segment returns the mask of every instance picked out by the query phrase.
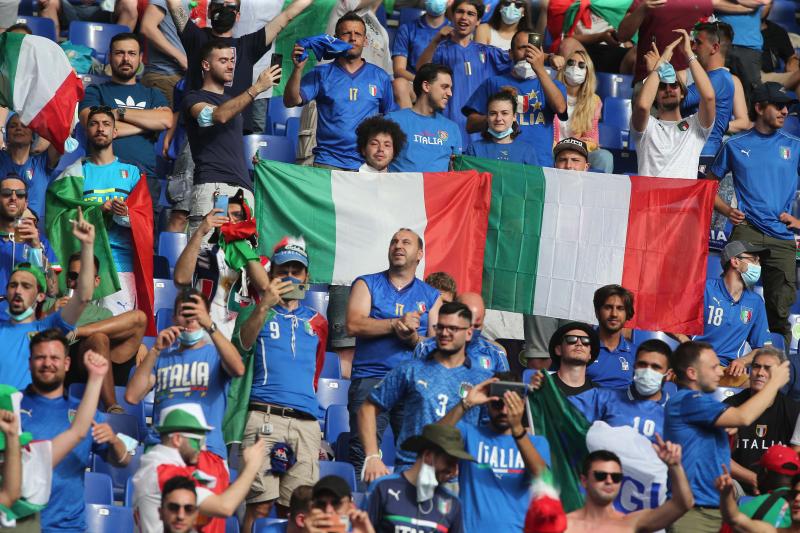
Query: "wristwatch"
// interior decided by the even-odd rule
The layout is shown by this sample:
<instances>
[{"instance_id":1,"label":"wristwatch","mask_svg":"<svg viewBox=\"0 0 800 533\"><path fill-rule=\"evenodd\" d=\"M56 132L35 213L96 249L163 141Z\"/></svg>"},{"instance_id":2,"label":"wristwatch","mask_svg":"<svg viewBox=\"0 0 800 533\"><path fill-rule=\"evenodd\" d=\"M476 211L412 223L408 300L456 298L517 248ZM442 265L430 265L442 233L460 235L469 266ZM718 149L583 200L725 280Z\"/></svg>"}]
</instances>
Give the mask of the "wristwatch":
<instances>
[{"instance_id":1,"label":"wristwatch","mask_svg":"<svg viewBox=\"0 0 800 533\"><path fill-rule=\"evenodd\" d=\"M206 328L204 328L206 332L210 335L213 335L217 330L217 326L212 320L212 323L210 327Z\"/></svg>"},{"instance_id":2,"label":"wristwatch","mask_svg":"<svg viewBox=\"0 0 800 533\"><path fill-rule=\"evenodd\" d=\"M122 107L118 108L117 107L117 112L118 120L119 120L124 122L126 110L126 108Z\"/></svg>"}]
</instances>

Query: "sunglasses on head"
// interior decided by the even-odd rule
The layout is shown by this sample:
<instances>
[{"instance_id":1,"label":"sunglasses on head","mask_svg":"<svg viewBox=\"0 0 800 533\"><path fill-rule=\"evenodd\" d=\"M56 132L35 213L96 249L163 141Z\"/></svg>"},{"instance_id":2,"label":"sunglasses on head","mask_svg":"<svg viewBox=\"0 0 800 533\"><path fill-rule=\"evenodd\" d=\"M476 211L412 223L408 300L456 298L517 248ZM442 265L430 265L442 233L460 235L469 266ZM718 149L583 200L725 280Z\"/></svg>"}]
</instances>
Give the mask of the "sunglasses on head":
<instances>
[{"instance_id":1,"label":"sunglasses on head","mask_svg":"<svg viewBox=\"0 0 800 533\"><path fill-rule=\"evenodd\" d=\"M612 482L616 484L621 482L623 478L623 474L619 472L612 473L608 472L600 471L593 471L592 473L594 478L597 482L601 482L605 481L609 476Z\"/></svg>"},{"instance_id":2,"label":"sunglasses on head","mask_svg":"<svg viewBox=\"0 0 800 533\"><path fill-rule=\"evenodd\" d=\"M27 198L27 193L26 189L22 189L2 188L0 191L0 196L6 198L10 198L14 193L19 198Z\"/></svg>"},{"instance_id":3,"label":"sunglasses on head","mask_svg":"<svg viewBox=\"0 0 800 533\"><path fill-rule=\"evenodd\" d=\"M186 514L194 514L197 510L197 505L187 504L182 505L174 502L167 502L166 507L170 512L174 513L178 513L182 508Z\"/></svg>"},{"instance_id":4,"label":"sunglasses on head","mask_svg":"<svg viewBox=\"0 0 800 533\"><path fill-rule=\"evenodd\" d=\"M586 68L586 62L582 61L578 61L573 59L570 59L566 61L567 66L573 66L577 65L580 70L581 68L581 70Z\"/></svg>"},{"instance_id":5,"label":"sunglasses on head","mask_svg":"<svg viewBox=\"0 0 800 533\"><path fill-rule=\"evenodd\" d=\"M591 340L589 336L565 335L563 339L563 342L569 345L576 345L579 341L582 345L587 346L591 345Z\"/></svg>"}]
</instances>

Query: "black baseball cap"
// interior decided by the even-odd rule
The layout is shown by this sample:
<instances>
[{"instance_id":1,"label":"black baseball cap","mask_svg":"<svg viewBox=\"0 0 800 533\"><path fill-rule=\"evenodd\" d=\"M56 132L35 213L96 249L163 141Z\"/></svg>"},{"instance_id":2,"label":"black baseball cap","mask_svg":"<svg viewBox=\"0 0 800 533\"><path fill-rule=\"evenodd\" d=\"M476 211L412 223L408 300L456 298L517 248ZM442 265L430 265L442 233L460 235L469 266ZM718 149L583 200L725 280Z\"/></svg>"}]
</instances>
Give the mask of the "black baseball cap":
<instances>
[{"instance_id":1,"label":"black baseball cap","mask_svg":"<svg viewBox=\"0 0 800 533\"><path fill-rule=\"evenodd\" d=\"M312 498L316 498L324 493L332 493L338 500L346 496L352 496L351 488L347 482L341 477L333 475L329 475L319 479L312 489Z\"/></svg>"},{"instance_id":2,"label":"black baseball cap","mask_svg":"<svg viewBox=\"0 0 800 533\"><path fill-rule=\"evenodd\" d=\"M751 102L764 102L778 104L785 104L790 105L798 102L797 100L791 97L786 91L783 85L777 82L766 82L756 87L752 90L751 97Z\"/></svg>"},{"instance_id":3,"label":"black baseball cap","mask_svg":"<svg viewBox=\"0 0 800 533\"><path fill-rule=\"evenodd\" d=\"M750 253L758 255L761 258L769 257L771 249L748 242L739 240L729 242L723 249L721 256L721 263L724 267L731 259L740 255L743 253Z\"/></svg>"},{"instance_id":4,"label":"black baseball cap","mask_svg":"<svg viewBox=\"0 0 800 533\"><path fill-rule=\"evenodd\" d=\"M571 137L567 137L557 143L553 149L553 154L554 158L562 151L568 150L576 152L582 155L583 157L588 158L588 147L585 142L577 138Z\"/></svg>"}]
</instances>

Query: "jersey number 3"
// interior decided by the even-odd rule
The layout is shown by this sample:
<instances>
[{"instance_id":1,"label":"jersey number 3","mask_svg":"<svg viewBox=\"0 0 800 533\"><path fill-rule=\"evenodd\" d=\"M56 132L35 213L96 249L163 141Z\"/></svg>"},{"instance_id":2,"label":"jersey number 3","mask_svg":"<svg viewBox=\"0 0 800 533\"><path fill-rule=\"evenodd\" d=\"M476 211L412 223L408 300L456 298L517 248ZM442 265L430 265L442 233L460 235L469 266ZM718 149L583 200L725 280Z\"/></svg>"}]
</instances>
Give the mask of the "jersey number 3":
<instances>
[{"instance_id":1,"label":"jersey number 3","mask_svg":"<svg viewBox=\"0 0 800 533\"><path fill-rule=\"evenodd\" d=\"M444 417L447 412L448 396L440 393L437 397L438 402L438 406L436 410L436 415L440 417Z\"/></svg>"}]
</instances>

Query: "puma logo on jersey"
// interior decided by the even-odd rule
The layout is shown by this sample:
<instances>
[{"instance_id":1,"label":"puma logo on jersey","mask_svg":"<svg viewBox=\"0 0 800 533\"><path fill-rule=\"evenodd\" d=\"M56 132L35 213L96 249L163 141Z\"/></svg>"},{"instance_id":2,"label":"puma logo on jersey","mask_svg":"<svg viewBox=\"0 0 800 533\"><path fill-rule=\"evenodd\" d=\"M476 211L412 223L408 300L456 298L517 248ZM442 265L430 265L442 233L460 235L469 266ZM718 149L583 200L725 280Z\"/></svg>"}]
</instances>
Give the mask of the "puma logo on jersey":
<instances>
[{"instance_id":1,"label":"puma logo on jersey","mask_svg":"<svg viewBox=\"0 0 800 533\"><path fill-rule=\"evenodd\" d=\"M399 496L400 498L401 491L399 490L388 489L387 492L397 501L399 501Z\"/></svg>"},{"instance_id":2,"label":"puma logo on jersey","mask_svg":"<svg viewBox=\"0 0 800 533\"><path fill-rule=\"evenodd\" d=\"M740 149L740 152L748 157L750 156L750 151L752 150L748 150Z\"/></svg>"},{"instance_id":3,"label":"puma logo on jersey","mask_svg":"<svg viewBox=\"0 0 800 533\"><path fill-rule=\"evenodd\" d=\"M425 380L419 380L418 379L417 384L424 386L427 390L428 384Z\"/></svg>"}]
</instances>

